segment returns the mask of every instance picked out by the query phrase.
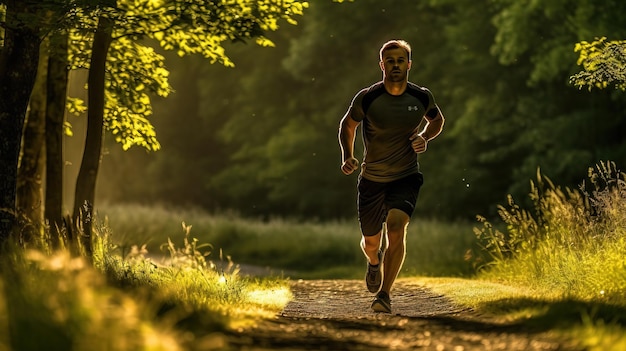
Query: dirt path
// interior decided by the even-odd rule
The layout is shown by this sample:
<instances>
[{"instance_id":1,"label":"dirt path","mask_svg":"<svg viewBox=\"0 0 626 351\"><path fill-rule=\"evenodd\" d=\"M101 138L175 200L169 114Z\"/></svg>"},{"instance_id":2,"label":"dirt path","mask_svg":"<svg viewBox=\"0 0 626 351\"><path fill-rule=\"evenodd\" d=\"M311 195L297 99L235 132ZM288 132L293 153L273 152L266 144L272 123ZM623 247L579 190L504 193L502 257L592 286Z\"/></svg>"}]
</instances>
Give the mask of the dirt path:
<instances>
[{"instance_id":1,"label":"dirt path","mask_svg":"<svg viewBox=\"0 0 626 351\"><path fill-rule=\"evenodd\" d=\"M454 306L449 300L432 292L423 286L404 280L397 281L392 294L393 314L377 314L369 309L373 296L365 291L364 282L355 280L301 280L291 283L295 297L274 320L263 321L256 327L240 331L231 338L233 348L244 350L449 350L456 351L479 350L578 350L571 345L558 341L545 332L529 330L516 325L505 325L494 322L471 311Z\"/></svg>"}]
</instances>

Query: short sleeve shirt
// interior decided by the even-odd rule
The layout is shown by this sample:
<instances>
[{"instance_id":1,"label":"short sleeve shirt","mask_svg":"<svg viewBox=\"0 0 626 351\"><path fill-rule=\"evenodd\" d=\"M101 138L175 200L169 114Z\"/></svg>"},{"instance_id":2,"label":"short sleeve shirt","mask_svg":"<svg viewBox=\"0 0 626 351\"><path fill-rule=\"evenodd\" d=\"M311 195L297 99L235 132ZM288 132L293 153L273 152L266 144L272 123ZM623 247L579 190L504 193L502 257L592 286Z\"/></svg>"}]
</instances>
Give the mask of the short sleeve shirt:
<instances>
[{"instance_id":1,"label":"short sleeve shirt","mask_svg":"<svg viewBox=\"0 0 626 351\"><path fill-rule=\"evenodd\" d=\"M349 111L351 118L358 122L362 122L362 131L364 146L364 155L361 175L366 179L378 182L390 182L419 172L419 166L416 154L412 148L410 138L424 117L429 118L436 117L438 110L431 92L427 89L409 82L404 93L397 96L389 94L385 88L383 82L379 82L358 92L352 101Z\"/></svg>"}]
</instances>

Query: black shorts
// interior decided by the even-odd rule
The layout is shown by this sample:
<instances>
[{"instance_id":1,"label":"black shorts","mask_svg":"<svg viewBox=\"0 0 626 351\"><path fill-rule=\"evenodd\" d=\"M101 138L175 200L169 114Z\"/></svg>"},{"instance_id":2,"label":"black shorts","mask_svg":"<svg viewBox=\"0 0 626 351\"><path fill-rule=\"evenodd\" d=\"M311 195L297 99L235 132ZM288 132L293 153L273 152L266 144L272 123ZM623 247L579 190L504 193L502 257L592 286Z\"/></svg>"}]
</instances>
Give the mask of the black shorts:
<instances>
[{"instance_id":1,"label":"black shorts","mask_svg":"<svg viewBox=\"0 0 626 351\"><path fill-rule=\"evenodd\" d=\"M359 176L358 187L358 214L362 235L369 236L375 235L380 232L385 221L388 212L392 209L397 209L401 210L411 217L414 211L420 189L423 183L423 176L420 172L395 181L385 183L375 182Z\"/></svg>"}]
</instances>

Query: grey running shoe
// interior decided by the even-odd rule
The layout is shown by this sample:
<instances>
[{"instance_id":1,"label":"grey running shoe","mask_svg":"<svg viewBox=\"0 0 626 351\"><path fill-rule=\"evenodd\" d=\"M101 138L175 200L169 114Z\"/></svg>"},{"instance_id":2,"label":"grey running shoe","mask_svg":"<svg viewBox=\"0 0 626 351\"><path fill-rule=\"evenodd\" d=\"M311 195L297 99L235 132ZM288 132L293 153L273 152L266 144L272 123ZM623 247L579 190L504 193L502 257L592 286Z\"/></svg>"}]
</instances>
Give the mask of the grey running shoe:
<instances>
[{"instance_id":1,"label":"grey running shoe","mask_svg":"<svg viewBox=\"0 0 626 351\"><path fill-rule=\"evenodd\" d=\"M391 313L391 303L389 295L386 292L382 291L378 293L371 306L372 310L376 312L387 313Z\"/></svg>"},{"instance_id":2,"label":"grey running shoe","mask_svg":"<svg viewBox=\"0 0 626 351\"><path fill-rule=\"evenodd\" d=\"M379 291L382 281L382 257L383 251L378 251L379 264L374 266L368 263L367 268L365 279L367 287L370 292L375 293Z\"/></svg>"}]
</instances>

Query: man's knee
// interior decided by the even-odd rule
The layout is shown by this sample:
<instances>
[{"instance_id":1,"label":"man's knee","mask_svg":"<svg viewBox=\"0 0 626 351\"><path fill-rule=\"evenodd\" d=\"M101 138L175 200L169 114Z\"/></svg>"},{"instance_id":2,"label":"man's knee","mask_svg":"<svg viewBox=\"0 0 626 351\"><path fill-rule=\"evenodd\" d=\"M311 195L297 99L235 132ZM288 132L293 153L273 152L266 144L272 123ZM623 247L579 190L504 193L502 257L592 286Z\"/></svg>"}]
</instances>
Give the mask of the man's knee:
<instances>
[{"instance_id":1,"label":"man's knee","mask_svg":"<svg viewBox=\"0 0 626 351\"><path fill-rule=\"evenodd\" d=\"M369 248L369 249L378 248L378 246L380 242L381 236L381 232L371 236L367 236L363 235L362 238L362 244L366 249Z\"/></svg>"},{"instance_id":2,"label":"man's knee","mask_svg":"<svg viewBox=\"0 0 626 351\"><path fill-rule=\"evenodd\" d=\"M409 217L406 213L401 210L395 209L391 209L388 214L386 224L388 233L397 233L404 234L404 233L409 222Z\"/></svg>"}]
</instances>

